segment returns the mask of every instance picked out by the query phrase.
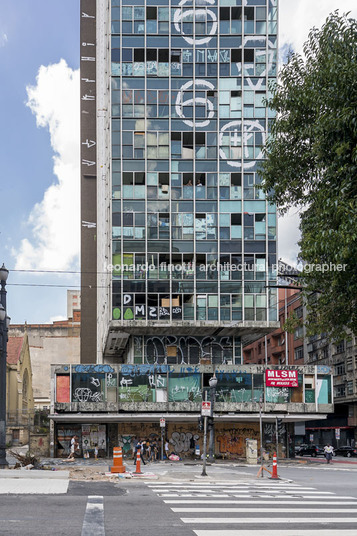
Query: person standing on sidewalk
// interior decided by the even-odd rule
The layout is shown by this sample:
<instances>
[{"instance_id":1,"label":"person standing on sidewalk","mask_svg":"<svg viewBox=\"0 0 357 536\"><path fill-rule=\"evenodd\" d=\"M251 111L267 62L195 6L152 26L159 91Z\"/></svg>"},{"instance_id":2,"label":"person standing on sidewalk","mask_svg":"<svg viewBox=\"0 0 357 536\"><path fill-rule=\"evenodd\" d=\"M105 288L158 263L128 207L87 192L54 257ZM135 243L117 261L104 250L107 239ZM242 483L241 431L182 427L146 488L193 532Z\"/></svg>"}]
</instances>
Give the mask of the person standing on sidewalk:
<instances>
[{"instance_id":1,"label":"person standing on sidewalk","mask_svg":"<svg viewBox=\"0 0 357 536\"><path fill-rule=\"evenodd\" d=\"M328 444L324 447L324 451L327 462L329 464L332 459L333 453L333 447L329 444Z\"/></svg>"},{"instance_id":2,"label":"person standing on sidewalk","mask_svg":"<svg viewBox=\"0 0 357 536\"><path fill-rule=\"evenodd\" d=\"M166 458L168 459L169 457L169 443L167 439L165 442L165 445L164 446Z\"/></svg>"},{"instance_id":3,"label":"person standing on sidewalk","mask_svg":"<svg viewBox=\"0 0 357 536\"><path fill-rule=\"evenodd\" d=\"M144 465L146 465L145 461L143 457L142 441L140 440L139 440L136 446L136 455L134 459L134 465L136 464L137 454L139 451L141 460L142 461Z\"/></svg>"}]
</instances>

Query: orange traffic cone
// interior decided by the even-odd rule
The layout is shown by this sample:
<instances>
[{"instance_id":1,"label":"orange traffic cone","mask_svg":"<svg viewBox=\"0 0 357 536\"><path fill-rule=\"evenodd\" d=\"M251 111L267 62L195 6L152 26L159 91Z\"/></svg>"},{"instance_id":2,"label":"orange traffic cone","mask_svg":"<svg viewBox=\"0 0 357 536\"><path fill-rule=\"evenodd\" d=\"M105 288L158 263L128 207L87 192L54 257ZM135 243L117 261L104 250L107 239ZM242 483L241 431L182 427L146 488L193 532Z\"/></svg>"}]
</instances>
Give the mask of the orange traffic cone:
<instances>
[{"instance_id":1,"label":"orange traffic cone","mask_svg":"<svg viewBox=\"0 0 357 536\"><path fill-rule=\"evenodd\" d=\"M276 452L274 452L273 459L273 469L271 479L279 479L278 473L277 470L277 456Z\"/></svg>"},{"instance_id":2,"label":"orange traffic cone","mask_svg":"<svg viewBox=\"0 0 357 536\"><path fill-rule=\"evenodd\" d=\"M111 468L111 473L125 473L125 468L123 464L122 454L122 450L120 447L116 447L114 448L113 449L113 465Z\"/></svg>"},{"instance_id":3,"label":"orange traffic cone","mask_svg":"<svg viewBox=\"0 0 357 536\"><path fill-rule=\"evenodd\" d=\"M141 465L140 449L138 449L137 454L136 465L136 469L134 473L132 474L142 474L141 469Z\"/></svg>"}]
</instances>

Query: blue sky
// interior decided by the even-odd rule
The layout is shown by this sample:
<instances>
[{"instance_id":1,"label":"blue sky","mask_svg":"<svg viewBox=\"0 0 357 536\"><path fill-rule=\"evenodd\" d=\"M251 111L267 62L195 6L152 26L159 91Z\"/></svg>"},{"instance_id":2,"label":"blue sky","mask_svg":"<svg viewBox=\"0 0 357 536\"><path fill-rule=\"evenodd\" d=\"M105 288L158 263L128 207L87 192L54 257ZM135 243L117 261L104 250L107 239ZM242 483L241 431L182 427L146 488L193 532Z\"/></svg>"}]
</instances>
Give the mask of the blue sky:
<instances>
[{"instance_id":1,"label":"blue sky","mask_svg":"<svg viewBox=\"0 0 357 536\"><path fill-rule=\"evenodd\" d=\"M2 166L0 185L1 211L0 248L0 260L10 269L16 266L16 257L11 250L18 250L23 239L32 239L32 229L28 222L28 218L35 204L41 202L45 192L57 179L53 172L53 155L48 128L37 128L36 118L26 103L28 99L27 86L36 84L36 76L41 65L47 66L58 63L63 57L71 69L79 69L79 0L0 0L0 55L1 85L0 112L2 127L0 131L0 154ZM11 272L8 281L8 313L16 323L29 322L47 322L53 317L66 314L66 288L55 288L13 286L13 284L53 284L78 286L79 276L59 277L44 274L36 275ZM78 271L78 263L74 262L68 267Z\"/></svg>"},{"instance_id":2,"label":"blue sky","mask_svg":"<svg viewBox=\"0 0 357 536\"><path fill-rule=\"evenodd\" d=\"M79 235L80 230L79 195L79 0L0 0L0 115L1 119L0 140L1 173L0 184L1 217L0 222L0 263L4 262L11 271L8 281L8 311L13 323L44 323L66 315L66 288L79 287L79 276L75 274L61 275L13 271L20 269L78 271ZM328 13L335 10L350 11L352 16L357 17L356 0L280 0L280 46L290 43L299 52L312 25L321 26ZM298 214L291 214L280 222L280 239L279 256L293 262L297 254L298 227ZM33 286L46 284L63 285L62 288Z\"/></svg>"}]
</instances>

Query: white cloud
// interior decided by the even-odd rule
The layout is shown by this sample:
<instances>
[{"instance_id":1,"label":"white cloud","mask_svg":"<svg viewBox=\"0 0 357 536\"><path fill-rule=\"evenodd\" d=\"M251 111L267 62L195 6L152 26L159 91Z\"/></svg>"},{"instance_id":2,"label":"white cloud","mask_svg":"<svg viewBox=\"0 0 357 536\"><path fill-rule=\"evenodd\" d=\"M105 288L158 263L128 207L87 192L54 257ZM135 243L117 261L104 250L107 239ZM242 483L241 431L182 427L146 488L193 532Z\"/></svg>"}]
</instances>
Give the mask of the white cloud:
<instances>
[{"instance_id":1,"label":"white cloud","mask_svg":"<svg viewBox=\"0 0 357 536\"><path fill-rule=\"evenodd\" d=\"M28 220L32 237L21 241L20 247L13 253L16 258L16 269L67 269L78 261L80 238L79 211L80 188L79 155L79 71L72 70L63 59L59 63L40 67L36 80L36 85L27 87L28 100L26 104L36 117L37 127L49 128L50 142L54 153L53 162L53 172L56 178L55 182L45 191L43 199L33 207Z\"/></svg>"},{"instance_id":2,"label":"white cloud","mask_svg":"<svg viewBox=\"0 0 357 536\"><path fill-rule=\"evenodd\" d=\"M357 18L357 11L356 0L282 0L279 2L280 16L279 20L280 32L280 46L290 43L293 47L294 51L301 53L303 44L307 40L309 31L314 26L320 28L323 24L330 13L338 9L341 13L351 12L353 18Z\"/></svg>"},{"instance_id":3,"label":"white cloud","mask_svg":"<svg viewBox=\"0 0 357 536\"><path fill-rule=\"evenodd\" d=\"M0 47L2 47L6 46L6 45L8 41L8 37L6 33L4 32L3 31L0 35Z\"/></svg>"},{"instance_id":4,"label":"white cloud","mask_svg":"<svg viewBox=\"0 0 357 536\"><path fill-rule=\"evenodd\" d=\"M299 248L297 244L300 239L301 234L299 229L300 219L298 210L295 208L289 211L284 217L280 217L278 221L278 258L280 258L291 265L296 265Z\"/></svg>"},{"instance_id":5,"label":"white cloud","mask_svg":"<svg viewBox=\"0 0 357 536\"><path fill-rule=\"evenodd\" d=\"M56 316L51 316L49 321L45 323L53 324L51 323L59 321L64 321L69 320L63 315L58 315Z\"/></svg>"}]
</instances>

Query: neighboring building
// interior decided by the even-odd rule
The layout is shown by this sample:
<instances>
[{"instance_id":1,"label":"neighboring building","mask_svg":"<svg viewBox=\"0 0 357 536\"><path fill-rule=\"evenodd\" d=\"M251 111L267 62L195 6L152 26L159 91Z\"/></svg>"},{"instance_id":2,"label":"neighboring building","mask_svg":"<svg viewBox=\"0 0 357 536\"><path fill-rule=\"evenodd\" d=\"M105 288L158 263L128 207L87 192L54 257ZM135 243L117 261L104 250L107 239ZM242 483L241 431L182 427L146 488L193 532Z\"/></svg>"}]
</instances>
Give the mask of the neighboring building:
<instances>
[{"instance_id":1,"label":"neighboring building","mask_svg":"<svg viewBox=\"0 0 357 536\"><path fill-rule=\"evenodd\" d=\"M7 345L7 373L6 382L7 400L6 407L7 411L6 420L6 437L7 443L14 445L27 443L29 439L29 431L34 419L34 404L32 384L32 374L29 345L26 332L22 337L13 337L10 333Z\"/></svg>"},{"instance_id":2,"label":"neighboring building","mask_svg":"<svg viewBox=\"0 0 357 536\"><path fill-rule=\"evenodd\" d=\"M162 415L167 421L166 433L175 452L187 454L192 436L198 441L197 419L213 373L217 375L216 430L216 452L222 455L245 455L245 440L259 435L259 399L263 396L266 421L283 420L285 449L289 444L289 423L304 418L324 418L332 410L330 375L323 372L320 379L327 391L307 405L303 388L304 377L314 375L316 368L294 368L299 374L299 384L295 389L272 387L264 388L264 367L242 365L242 345L245 338L264 335L279 327L278 312L276 237L276 211L259 188L258 168L273 113L265 107L269 83L277 78L277 0L249 0L242 6L221 5L214 0L145 0L81 0L81 218L82 222L81 249L81 364L53 366L54 391L51 417L55 425L53 440L57 454L66 455L71 434L79 435L84 449L100 443L103 454L120 442L128 449L133 435L157 436Z\"/></svg>"},{"instance_id":3,"label":"neighboring building","mask_svg":"<svg viewBox=\"0 0 357 536\"><path fill-rule=\"evenodd\" d=\"M73 311L74 317L60 321L56 321L51 324L39 324L9 325L9 337L19 337L27 335L29 343L33 376L33 392L35 408L38 409L50 410L51 376L51 365L65 361L69 363L78 363L80 360L80 311Z\"/></svg>"},{"instance_id":4,"label":"neighboring building","mask_svg":"<svg viewBox=\"0 0 357 536\"><path fill-rule=\"evenodd\" d=\"M78 290L67 290L67 318L70 319L70 318L75 319L76 315L80 312L81 308L81 302L80 291Z\"/></svg>"},{"instance_id":5,"label":"neighboring building","mask_svg":"<svg viewBox=\"0 0 357 536\"><path fill-rule=\"evenodd\" d=\"M332 369L334 376L334 396L335 412L323 423L309 423L306 428L308 435L312 437L315 442L321 444L329 442L335 446L350 445L354 446L357 442L357 338L351 334L346 339L336 343L329 342L325 333L319 336L309 337L306 341L306 363L314 365L325 365Z\"/></svg>"},{"instance_id":6,"label":"neighboring building","mask_svg":"<svg viewBox=\"0 0 357 536\"><path fill-rule=\"evenodd\" d=\"M279 290L279 314L280 328L248 345L243 348L243 360L244 364L250 364L283 365L300 365L304 364L304 328L303 323L304 313L304 309L301 298L301 291L294 289L285 288ZM283 329L287 319L295 318L295 327L293 332L288 332Z\"/></svg>"}]
</instances>

